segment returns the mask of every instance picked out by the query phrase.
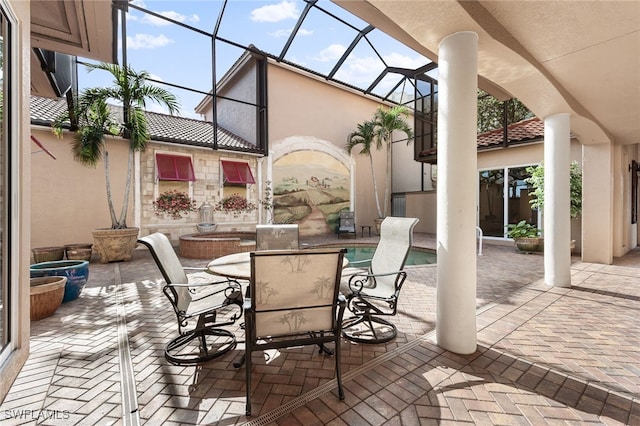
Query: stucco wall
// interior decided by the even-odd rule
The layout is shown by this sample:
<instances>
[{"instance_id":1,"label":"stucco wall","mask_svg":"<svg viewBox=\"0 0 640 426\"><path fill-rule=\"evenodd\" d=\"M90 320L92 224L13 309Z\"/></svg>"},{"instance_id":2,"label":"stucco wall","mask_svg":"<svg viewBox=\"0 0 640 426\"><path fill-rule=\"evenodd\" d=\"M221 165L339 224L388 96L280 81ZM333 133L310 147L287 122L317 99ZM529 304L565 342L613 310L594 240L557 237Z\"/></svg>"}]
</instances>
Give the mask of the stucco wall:
<instances>
[{"instance_id":1,"label":"stucco wall","mask_svg":"<svg viewBox=\"0 0 640 426\"><path fill-rule=\"evenodd\" d=\"M87 167L74 160L71 150L72 134L65 131L62 139L56 138L49 129L32 129L32 133L56 158L55 160L42 151L31 141L27 142L32 149L31 198L31 247L57 246L74 243L93 242L91 231L98 228L109 228L111 224L106 195L104 166L101 161L95 169ZM128 147L127 142L120 139L109 139L108 145L111 168L111 183L116 214L119 215L124 193ZM127 226L135 226L133 215L133 189L131 190Z\"/></svg>"},{"instance_id":2,"label":"stucco wall","mask_svg":"<svg viewBox=\"0 0 640 426\"><path fill-rule=\"evenodd\" d=\"M269 140L272 147L287 138L298 136L309 136L326 141L344 150L348 134L357 129L357 124L372 118L376 109L381 103L374 99L327 83L326 81L301 75L285 67L270 63L268 71L269 97ZM377 217L372 182L372 175L368 156L358 155L359 149L354 151L353 156L356 162L355 169L355 202L356 224L373 225L373 219ZM381 203L384 195L385 151L373 151L373 158Z\"/></svg>"}]
</instances>

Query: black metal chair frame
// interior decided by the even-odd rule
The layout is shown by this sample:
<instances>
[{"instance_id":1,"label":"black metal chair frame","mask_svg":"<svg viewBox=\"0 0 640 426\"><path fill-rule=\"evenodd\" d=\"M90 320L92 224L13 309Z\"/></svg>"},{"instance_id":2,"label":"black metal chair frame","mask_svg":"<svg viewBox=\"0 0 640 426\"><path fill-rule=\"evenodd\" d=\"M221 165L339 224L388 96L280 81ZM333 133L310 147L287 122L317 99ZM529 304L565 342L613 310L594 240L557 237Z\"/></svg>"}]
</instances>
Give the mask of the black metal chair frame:
<instances>
[{"instance_id":1,"label":"black metal chair frame","mask_svg":"<svg viewBox=\"0 0 640 426\"><path fill-rule=\"evenodd\" d=\"M161 238L157 236L142 237L137 241L148 248L166 283L163 288L163 292L169 300L171 304L177 319L179 335L169 341L166 345L164 353L167 360L174 365L195 365L218 357L234 349L237 344L235 336L232 332L221 327L234 324L242 315L243 298L241 285L235 280L228 279L203 283L178 283L172 282L171 275L163 261L162 256L156 251L161 249L156 244L170 244L163 234ZM218 311L224 308L238 309L236 313L230 313L225 321L217 322ZM192 303L206 301L212 298L218 299L200 309L189 312L188 306ZM192 298L187 307L180 307L180 292L187 290ZM198 341L199 352L184 351L194 340ZM207 340L208 335L214 337L217 343L210 349ZM189 322L195 319L197 323L193 329L185 330ZM204 268L183 268L184 271L205 271ZM198 295L198 289L207 291L199 297L192 297ZM174 251L175 261L180 262ZM225 295L221 302L221 295Z\"/></svg>"},{"instance_id":2,"label":"black metal chair frame","mask_svg":"<svg viewBox=\"0 0 640 426\"><path fill-rule=\"evenodd\" d=\"M252 371L251 352L308 345L318 345L321 353L335 356L335 368L339 399L343 401L345 397L342 384L341 371L341 330L346 304L346 299L339 291L340 279L345 249L309 249L305 250L258 252L251 254L252 277L250 283L250 294L256 294L256 280L261 279L255 275L255 266L254 262L255 256L286 256L339 253L337 266L334 294L334 302L330 305L322 305L294 306L278 309L272 309L267 312L283 312L293 310L301 310L332 306L332 328L310 332L283 334L276 336L257 336L255 327L257 310L255 298L246 298L244 303L246 346L246 352L244 359L246 372L246 415L251 416L251 393L252 389L251 380ZM334 342L334 351L330 350L323 345L330 342Z\"/></svg>"}]
</instances>

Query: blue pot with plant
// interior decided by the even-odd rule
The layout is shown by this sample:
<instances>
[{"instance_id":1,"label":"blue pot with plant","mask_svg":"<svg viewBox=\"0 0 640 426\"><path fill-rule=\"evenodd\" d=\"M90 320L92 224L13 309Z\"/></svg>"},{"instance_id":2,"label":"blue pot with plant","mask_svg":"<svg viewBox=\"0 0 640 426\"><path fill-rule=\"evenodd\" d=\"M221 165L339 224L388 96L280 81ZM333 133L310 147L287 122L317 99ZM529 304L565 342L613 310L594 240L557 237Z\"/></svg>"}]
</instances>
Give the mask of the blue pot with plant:
<instances>
[{"instance_id":1,"label":"blue pot with plant","mask_svg":"<svg viewBox=\"0 0 640 426\"><path fill-rule=\"evenodd\" d=\"M58 261L43 262L30 265L30 278L56 276L63 276L67 277L67 281L65 285L65 290L62 302L63 303L77 299L88 280L89 274L89 261L83 260L64 260Z\"/></svg>"}]
</instances>

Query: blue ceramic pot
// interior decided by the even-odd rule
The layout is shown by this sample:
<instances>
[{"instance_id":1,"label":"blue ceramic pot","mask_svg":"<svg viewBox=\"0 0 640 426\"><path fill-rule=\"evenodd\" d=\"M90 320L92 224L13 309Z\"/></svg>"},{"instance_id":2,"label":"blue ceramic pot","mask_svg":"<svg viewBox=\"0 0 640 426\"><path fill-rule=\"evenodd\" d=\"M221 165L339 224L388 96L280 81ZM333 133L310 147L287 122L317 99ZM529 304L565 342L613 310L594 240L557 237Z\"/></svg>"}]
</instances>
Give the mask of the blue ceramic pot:
<instances>
[{"instance_id":1,"label":"blue ceramic pot","mask_svg":"<svg viewBox=\"0 0 640 426\"><path fill-rule=\"evenodd\" d=\"M43 262L30 265L30 278L53 276L63 276L67 277L67 281L63 298L62 303L74 300L79 297L82 290L88 279L89 273L89 262L84 260L64 260L58 261Z\"/></svg>"}]
</instances>

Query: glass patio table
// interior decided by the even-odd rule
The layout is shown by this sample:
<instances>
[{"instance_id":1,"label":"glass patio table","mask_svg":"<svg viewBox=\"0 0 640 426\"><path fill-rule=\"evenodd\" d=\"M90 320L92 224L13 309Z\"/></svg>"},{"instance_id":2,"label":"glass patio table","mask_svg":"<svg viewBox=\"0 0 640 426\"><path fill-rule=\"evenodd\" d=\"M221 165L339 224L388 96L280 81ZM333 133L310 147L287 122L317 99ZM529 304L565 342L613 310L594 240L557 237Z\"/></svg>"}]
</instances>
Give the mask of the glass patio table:
<instances>
[{"instance_id":1,"label":"glass patio table","mask_svg":"<svg viewBox=\"0 0 640 426\"><path fill-rule=\"evenodd\" d=\"M238 279L249 280L251 277L251 269L250 252L242 252L223 256L210 261L207 266L207 269L210 273L234 279ZM349 265L349 260L345 257L343 259L343 268Z\"/></svg>"}]
</instances>

